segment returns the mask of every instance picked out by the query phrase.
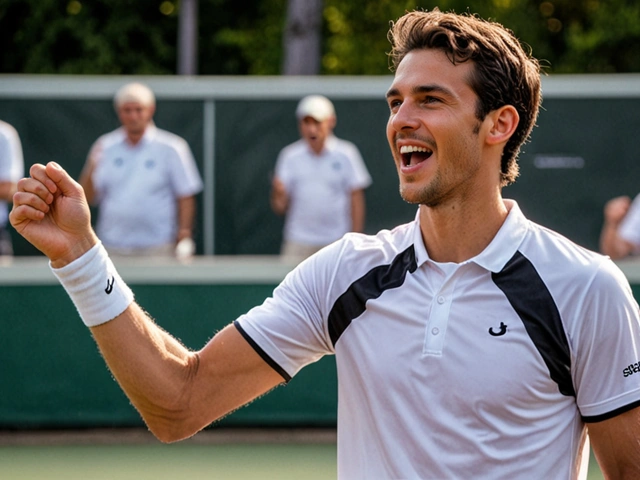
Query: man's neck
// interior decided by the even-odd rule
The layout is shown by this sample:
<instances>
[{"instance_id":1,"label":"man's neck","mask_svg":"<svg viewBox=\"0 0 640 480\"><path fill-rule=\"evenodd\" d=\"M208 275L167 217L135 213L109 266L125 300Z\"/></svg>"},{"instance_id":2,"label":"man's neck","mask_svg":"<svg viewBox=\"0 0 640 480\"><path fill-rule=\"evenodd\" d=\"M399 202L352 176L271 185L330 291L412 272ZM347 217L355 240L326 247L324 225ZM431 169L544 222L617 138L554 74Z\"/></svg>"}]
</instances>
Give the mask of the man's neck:
<instances>
[{"instance_id":1,"label":"man's neck","mask_svg":"<svg viewBox=\"0 0 640 480\"><path fill-rule=\"evenodd\" d=\"M130 145L134 146L138 144L142 138L143 137L143 133L134 133L136 134L127 133L127 141Z\"/></svg>"},{"instance_id":2,"label":"man's neck","mask_svg":"<svg viewBox=\"0 0 640 480\"><path fill-rule=\"evenodd\" d=\"M482 202L451 202L434 207L420 206L420 216L421 232L429 257L435 261L461 263L481 253L491 242L503 224L508 214L508 209L499 195Z\"/></svg>"}]
</instances>

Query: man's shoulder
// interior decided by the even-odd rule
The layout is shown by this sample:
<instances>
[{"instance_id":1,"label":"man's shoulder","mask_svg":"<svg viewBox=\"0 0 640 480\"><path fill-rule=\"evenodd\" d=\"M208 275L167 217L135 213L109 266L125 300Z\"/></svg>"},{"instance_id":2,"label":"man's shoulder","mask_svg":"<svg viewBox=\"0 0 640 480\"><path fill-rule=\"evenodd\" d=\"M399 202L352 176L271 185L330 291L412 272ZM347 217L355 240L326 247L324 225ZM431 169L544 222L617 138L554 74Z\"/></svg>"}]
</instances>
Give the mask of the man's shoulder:
<instances>
[{"instance_id":1,"label":"man's shoulder","mask_svg":"<svg viewBox=\"0 0 640 480\"><path fill-rule=\"evenodd\" d=\"M0 121L0 135L7 137L17 137L17 131L14 126L10 124L1 120Z\"/></svg>"},{"instance_id":2,"label":"man's shoulder","mask_svg":"<svg viewBox=\"0 0 640 480\"><path fill-rule=\"evenodd\" d=\"M414 231L417 227L414 221L388 229L383 229L374 234L369 234L352 232L346 233L343 237L324 249L326 250L327 262L341 268L351 269L355 264L368 269L383 265L389 265L399 256L406 255L409 250L413 252L413 247L415 236Z\"/></svg>"},{"instance_id":3,"label":"man's shoulder","mask_svg":"<svg viewBox=\"0 0 640 480\"><path fill-rule=\"evenodd\" d=\"M100 151L103 156L107 151L112 149L123 143L125 139L125 134L123 128L119 128L103 134L98 137L93 144L91 151L95 153Z\"/></svg>"},{"instance_id":4,"label":"man's shoulder","mask_svg":"<svg viewBox=\"0 0 640 480\"><path fill-rule=\"evenodd\" d=\"M290 156L295 155L302 154L306 153L308 149L304 140L300 139L293 142L283 147L280 151L280 156Z\"/></svg>"},{"instance_id":5,"label":"man's shoulder","mask_svg":"<svg viewBox=\"0 0 640 480\"><path fill-rule=\"evenodd\" d=\"M171 144L185 144L186 140L182 137L174 133L164 129L156 128L155 131L155 140L166 143Z\"/></svg>"},{"instance_id":6,"label":"man's shoulder","mask_svg":"<svg viewBox=\"0 0 640 480\"><path fill-rule=\"evenodd\" d=\"M530 226L527 236L519 249L523 255L529 259L539 271L562 272L563 277L568 279L572 278L585 280L602 271L608 271L607 264L614 264L608 257L581 245L557 231L530 221Z\"/></svg>"}]
</instances>

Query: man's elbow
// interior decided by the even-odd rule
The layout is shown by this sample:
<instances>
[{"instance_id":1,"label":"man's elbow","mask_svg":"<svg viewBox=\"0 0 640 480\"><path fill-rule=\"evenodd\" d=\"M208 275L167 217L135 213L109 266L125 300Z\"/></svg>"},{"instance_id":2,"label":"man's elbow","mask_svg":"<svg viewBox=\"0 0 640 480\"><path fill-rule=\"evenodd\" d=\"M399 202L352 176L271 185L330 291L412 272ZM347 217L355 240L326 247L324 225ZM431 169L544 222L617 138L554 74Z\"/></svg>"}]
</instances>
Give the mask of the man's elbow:
<instances>
[{"instance_id":1,"label":"man's elbow","mask_svg":"<svg viewBox=\"0 0 640 480\"><path fill-rule=\"evenodd\" d=\"M152 416L143 417L148 428L153 435L160 441L164 443L174 443L192 437L206 426L199 422L180 415L166 415L160 416L156 415Z\"/></svg>"}]
</instances>

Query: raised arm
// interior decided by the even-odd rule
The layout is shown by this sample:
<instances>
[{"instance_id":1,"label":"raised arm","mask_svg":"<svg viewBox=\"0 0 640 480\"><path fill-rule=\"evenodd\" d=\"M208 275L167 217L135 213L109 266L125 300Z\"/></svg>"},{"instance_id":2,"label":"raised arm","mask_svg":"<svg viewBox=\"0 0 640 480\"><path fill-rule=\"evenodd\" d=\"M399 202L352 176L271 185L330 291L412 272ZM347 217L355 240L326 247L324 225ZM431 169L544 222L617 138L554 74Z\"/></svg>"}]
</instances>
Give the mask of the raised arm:
<instances>
[{"instance_id":1,"label":"raised arm","mask_svg":"<svg viewBox=\"0 0 640 480\"><path fill-rule=\"evenodd\" d=\"M631 203L631 199L626 196L620 196L612 199L607 202L604 209L604 223L600 237L600 252L609 256L613 259L620 259L630 254L634 248L631 243L620 237L618 231L621 223L629 210Z\"/></svg>"},{"instance_id":2,"label":"raised arm","mask_svg":"<svg viewBox=\"0 0 640 480\"><path fill-rule=\"evenodd\" d=\"M76 272L73 278L67 277L66 288L91 331L108 366L133 404L137 408L152 432L162 441L175 441L192 435L215 420L283 382L282 377L266 364L233 326L224 328L198 352L190 351L157 325L136 303L127 300L126 285L114 284L113 275L103 265L112 266L91 227L89 210L82 188L56 163L34 165L30 171L31 177L20 180L10 218L15 229L49 258L55 274L71 269ZM101 318L101 312L111 310L113 302L120 302L114 319ZM107 308L95 309L95 304L104 304ZM100 262L88 259L99 258Z\"/></svg>"}]
</instances>

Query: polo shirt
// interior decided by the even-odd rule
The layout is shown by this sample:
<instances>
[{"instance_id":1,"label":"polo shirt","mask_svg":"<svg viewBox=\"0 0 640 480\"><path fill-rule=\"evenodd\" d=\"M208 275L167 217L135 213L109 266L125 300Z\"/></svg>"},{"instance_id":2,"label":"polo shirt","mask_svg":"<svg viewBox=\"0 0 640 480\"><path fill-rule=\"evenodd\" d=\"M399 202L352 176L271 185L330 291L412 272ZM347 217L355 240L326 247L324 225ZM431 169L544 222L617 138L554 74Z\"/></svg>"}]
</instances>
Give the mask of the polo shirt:
<instances>
[{"instance_id":1,"label":"polo shirt","mask_svg":"<svg viewBox=\"0 0 640 480\"><path fill-rule=\"evenodd\" d=\"M349 234L305 261L289 273L270 298L241 317L234 324L253 347L287 382L302 368L326 355L335 355L338 375L338 477L344 479L577 479L586 476L588 456L585 422L600 421L640 405L640 324L637 305L625 276L609 258L587 250L553 232L526 219L515 202L504 200L510 211L501 229L483 252L465 262L441 266L429 259L420 231L420 220L372 235Z\"/></svg>"},{"instance_id":2,"label":"polo shirt","mask_svg":"<svg viewBox=\"0 0 640 480\"><path fill-rule=\"evenodd\" d=\"M89 155L97 162L92 178L97 202L99 207L96 231L106 247L133 248L143 248L175 243L177 236L177 202L179 198L195 195L202 190L202 181L188 143L179 136L150 125L138 144L132 146L126 139L126 133L122 127L100 137L93 146Z\"/></svg>"},{"instance_id":3,"label":"polo shirt","mask_svg":"<svg viewBox=\"0 0 640 480\"><path fill-rule=\"evenodd\" d=\"M371 184L371 177L356 146L352 143L330 135L325 142L324 149L319 155L313 152L305 140L301 139L285 147L280 153L276 163L275 176L282 181L289 195L290 201L286 215L283 236L285 240L306 245L323 246L333 242L352 229L351 204L351 195L354 190L364 189Z\"/></svg>"},{"instance_id":4,"label":"polo shirt","mask_svg":"<svg viewBox=\"0 0 640 480\"><path fill-rule=\"evenodd\" d=\"M15 128L6 122L0 121L0 182L9 182L16 183L24 176L24 165L22 148L18 134ZM7 223L8 219L8 202L0 200L0 227L4 227Z\"/></svg>"}]
</instances>

